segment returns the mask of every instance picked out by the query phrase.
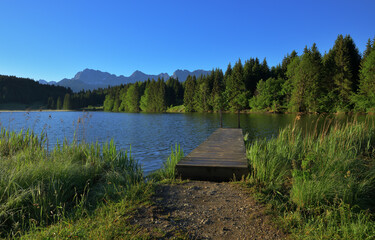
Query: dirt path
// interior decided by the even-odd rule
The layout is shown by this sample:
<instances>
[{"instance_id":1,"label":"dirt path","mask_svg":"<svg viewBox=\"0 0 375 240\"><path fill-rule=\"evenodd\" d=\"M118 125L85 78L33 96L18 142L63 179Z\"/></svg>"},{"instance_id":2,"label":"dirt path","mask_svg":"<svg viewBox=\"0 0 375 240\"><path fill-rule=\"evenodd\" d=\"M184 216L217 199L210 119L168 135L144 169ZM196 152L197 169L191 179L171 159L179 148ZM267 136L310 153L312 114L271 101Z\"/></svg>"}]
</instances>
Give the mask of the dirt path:
<instances>
[{"instance_id":1,"label":"dirt path","mask_svg":"<svg viewBox=\"0 0 375 240\"><path fill-rule=\"evenodd\" d=\"M142 227L143 231L148 231L153 238L160 239L179 237L193 239L284 239L286 235L272 226L270 219L264 212L264 207L255 201L250 194L234 184L209 182L192 181L175 185L163 185L157 188L154 198L155 204L151 207L139 209L132 222Z\"/></svg>"}]
</instances>

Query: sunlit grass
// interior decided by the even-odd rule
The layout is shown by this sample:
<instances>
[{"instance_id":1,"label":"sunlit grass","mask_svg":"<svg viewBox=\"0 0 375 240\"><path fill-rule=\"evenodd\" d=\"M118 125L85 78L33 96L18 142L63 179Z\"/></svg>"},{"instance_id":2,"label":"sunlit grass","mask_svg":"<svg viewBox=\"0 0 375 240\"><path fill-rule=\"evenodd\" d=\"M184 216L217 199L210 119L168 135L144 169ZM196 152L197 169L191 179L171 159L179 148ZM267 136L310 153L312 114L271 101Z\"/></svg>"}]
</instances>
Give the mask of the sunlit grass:
<instances>
[{"instance_id":1,"label":"sunlit grass","mask_svg":"<svg viewBox=\"0 0 375 240\"><path fill-rule=\"evenodd\" d=\"M0 137L0 236L16 237L30 229L55 223L65 218L72 219L80 218L103 203L114 200L126 198L130 199L134 186L144 183L142 170L137 162L132 158L130 153L117 150L113 141L101 147L97 144L76 143L75 141L69 144L65 141L61 144L57 144L53 150L47 151L45 145L46 140L44 134L38 135L28 131L19 133L11 132L2 129Z\"/></svg>"},{"instance_id":2,"label":"sunlit grass","mask_svg":"<svg viewBox=\"0 0 375 240\"><path fill-rule=\"evenodd\" d=\"M375 207L375 129L372 123L362 123L353 122L342 124L337 124L326 123L320 131L316 127L310 131L304 132L295 125L282 129L277 137L270 140L258 140L251 142L247 142L247 153L252 174L249 183L263 194L263 198L272 203L283 214L282 221L287 229L291 229L297 238L323 239L351 238L356 239L369 239L375 237L375 226L370 213Z\"/></svg>"},{"instance_id":3,"label":"sunlit grass","mask_svg":"<svg viewBox=\"0 0 375 240\"><path fill-rule=\"evenodd\" d=\"M179 161L184 157L184 155L183 151L180 146L176 144L174 150L172 147L171 149L171 153L167 160L163 163L163 167L150 174L150 179L152 179L156 181L174 180L176 176L176 166Z\"/></svg>"}]
</instances>

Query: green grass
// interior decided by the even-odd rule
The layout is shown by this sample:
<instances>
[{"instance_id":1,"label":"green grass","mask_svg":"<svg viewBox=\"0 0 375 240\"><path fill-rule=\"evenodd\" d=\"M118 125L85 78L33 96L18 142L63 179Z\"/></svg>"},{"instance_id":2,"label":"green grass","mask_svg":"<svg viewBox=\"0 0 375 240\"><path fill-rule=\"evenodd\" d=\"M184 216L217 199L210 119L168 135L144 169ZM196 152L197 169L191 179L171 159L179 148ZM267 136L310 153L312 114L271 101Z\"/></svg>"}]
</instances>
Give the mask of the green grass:
<instances>
[{"instance_id":1,"label":"green grass","mask_svg":"<svg viewBox=\"0 0 375 240\"><path fill-rule=\"evenodd\" d=\"M281 224L292 233L295 238L302 239L371 239L375 237L375 226L372 213L375 209L375 129L373 124L352 122L344 124L327 124L320 130L315 129L305 132L294 125L281 130L278 137L268 140L256 140L252 142L247 141L247 154L251 168L251 176L247 183L259 192L262 200L271 204L280 214Z\"/></svg>"},{"instance_id":2,"label":"green grass","mask_svg":"<svg viewBox=\"0 0 375 240\"><path fill-rule=\"evenodd\" d=\"M2 129L0 137L0 237L17 237L29 230L50 225L66 219L75 219L95 209L103 203L110 201L114 201L125 198L131 199L132 189L144 182L142 169L129 153L117 150L113 141L101 147L97 144L89 144L73 142L69 144L65 141L57 145L52 151L47 151L45 145L46 140L44 134L38 135L28 131L19 133L11 132Z\"/></svg>"},{"instance_id":3,"label":"green grass","mask_svg":"<svg viewBox=\"0 0 375 240\"><path fill-rule=\"evenodd\" d=\"M154 172L150 174L149 178L154 180L155 181L163 182L174 181L176 176L176 172L175 167L178 162L184 157L183 151L180 146L176 144L175 149L171 148L171 153L167 160L163 163L163 168L159 169Z\"/></svg>"},{"instance_id":4,"label":"green grass","mask_svg":"<svg viewBox=\"0 0 375 240\"><path fill-rule=\"evenodd\" d=\"M128 191L128 195L117 201L107 201L90 213L79 214L74 218L65 218L52 225L45 227L32 229L29 233L21 236L21 239L100 239L150 239L154 233L147 232L140 226L135 224L131 224L130 220L136 212L138 208L145 207L151 205L150 198L154 191L152 184L145 183L141 183L131 187Z\"/></svg>"},{"instance_id":5,"label":"green grass","mask_svg":"<svg viewBox=\"0 0 375 240\"><path fill-rule=\"evenodd\" d=\"M37 135L30 131L12 132L2 129L0 135L0 238L41 239L68 239L72 238L91 239L139 239L162 238L166 235L157 229L146 230L141 226L130 221L139 208L150 206L155 186L161 182L174 181L175 177L174 166L183 156L183 151L178 145L171 149L171 155L165 162L163 168L157 171L145 181L141 167L131 156L129 152L117 150L113 141L103 145L72 142L57 143L53 150L47 151L45 134ZM183 233L176 232L176 239L183 238Z\"/></svg>"}]
</instances>

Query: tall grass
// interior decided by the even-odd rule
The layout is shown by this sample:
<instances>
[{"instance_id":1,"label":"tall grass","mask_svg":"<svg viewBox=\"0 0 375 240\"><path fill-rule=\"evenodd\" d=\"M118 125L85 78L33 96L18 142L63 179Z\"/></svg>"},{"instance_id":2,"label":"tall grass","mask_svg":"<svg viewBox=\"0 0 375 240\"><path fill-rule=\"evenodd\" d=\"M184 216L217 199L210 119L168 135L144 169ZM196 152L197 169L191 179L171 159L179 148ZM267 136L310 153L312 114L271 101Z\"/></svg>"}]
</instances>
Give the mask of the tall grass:
<instances>
[{"instance_id":1,"label":"tall grass","mask_svg":"<svg viewBox=\"0 0 375 240\"><path fill-rule=\"evenodd\" d=\"M252 171L251 182L260 189L270 199L278 199L278 204L283 205L284 217L284 223L293 228L297 237L308 238L345 238L364 239L375 236L375 225L367 211L375 211L375 129L373 124L364 122L360 123L354 121L341 124L326 121L321 129L316 128L306 132L293 125L281 130L277 138L269 140L258 140L247 143L247 154Z\"/></svg>"},{"instance_id":2,"label":"tall grass","mask_svg":"<svg viewBox=\"0 0 375 240\"><path fill-rule=\"evenodd\" d=\"M163 163L163 167L150 174L150 179L152 179L156 181L170 180L174 180L176 176L176 172L175 168L177 164L184 156L183 150L181 149L180 145L175 144L175 149L171 148L171 153L167 160Z\"/></svg>"},{"instance_id":3,"label":"tall grass","mask_svg":"<svg viewBox=\"0 0 375 240\"><path fill-rule=\"evenodd\" d=\"M125 197L133 186L143 182L143 174L139 164L132 158L130 153L117 150L113 141L102 146L98 144L74 143L68 144L66 140L61 144L57 144L52 151L47 151L45 145L46 139L44 134L36 135L29 131L17 133L2 129L0 136L0 236L17 236L31 227L49 225L68 215L78 217L82 216L102 202Z\"/></svg>"}]
</instances>

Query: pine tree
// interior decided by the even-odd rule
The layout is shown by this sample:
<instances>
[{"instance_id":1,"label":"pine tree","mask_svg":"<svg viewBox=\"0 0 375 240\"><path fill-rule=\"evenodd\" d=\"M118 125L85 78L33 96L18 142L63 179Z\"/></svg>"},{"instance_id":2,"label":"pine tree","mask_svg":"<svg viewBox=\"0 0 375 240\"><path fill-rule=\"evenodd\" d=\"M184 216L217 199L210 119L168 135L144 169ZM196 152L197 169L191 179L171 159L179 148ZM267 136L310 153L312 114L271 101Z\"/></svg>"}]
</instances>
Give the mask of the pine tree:
<instances>
[{"instance_id":1,"label":"pine tree","mask_svg":"<svg viewBox=\"0 0 375 240\"><path fill-rule=\"evenodd\" d=\"M119 111L122 112L126 111L127 108L126 103L126 96L127 88L129 87L125 86L120 90L120 94L119 98L121 103L119 107Z\"/></svg>"},{"instance_id":2,"label":"pine tree","mask_svg":"<svg viewBox=\"0 0 375 240\"><path fill-rule=\"evenodd\" d=\"M194 109L199 112L206 112L210 110L211 110L210 102L211 88L211 77L212 75L208 76L200 76L197 81L196 89L194 99Z\"/></svg>"},{"instance_id":3,"label":"pine tree","mask_svg":"<svg viewBox=\"0 0 375 240\"><path fill-rule=\"evenodd\" d=\"M114 103L113 106L112 112L119 112L119 110L121 103L119 97L115 97Z\"/></svg>"},{"instance_id":4,"label":"pine tree","mask_svg":"<svg viewBox=\"0 0 375 240\"><path fill-rule=\"evenodd\" d=\"M184 84L185 84L184 99L185 112L193 112L195 111L194 106L194 97L196 89L196 80L195 76L192 77L189 75L186 80Z\"/></svg>"},{"instance_id":5,"label":"pine tree","mask_svg":"<svg viewBox=\"0 0 375 240\"><path fill-rule=\"evenodd\" d=\"M315 43L314 43L311 49L305 48L304 53L301 57L301 60L298 65L294 70L294 72L291 77L293 88L290 103L290 110L296 112L317 112L319 109L319 87L321 86L322 76L322 64L321 55L318 50Z\"/></svg>"},{"instance_id":6,"label":"pine tree","mask_svg":"<svg viewBox=\"0 0 375 240\"><path fill-rule=\"evenodd\" d=\"M291 53L286 55L282 61L281 67L282 73L282 74L283 75L279 76L285 79L287 78L287 77L286 73L288 69L288 65L296 58L294 57L298 57L298 55L296 51L294 49Z\"/></svg>"},{"instance_id":7,"label":"pine tree","mask_svg":"<svg viewBox=\"0 0 375 240\"><path fill-rule=\"evenodd\" d=\"M166 86L163 79L158 79L158 81L153 80L148 84L147 85L144 94L141 98L140 103L140 107L142 111L151 112L162 112L166 110Z\"/></svg>"},{"instance_id":8,"label":"pine tree","mask_svg":"<svg viewBox=\"0 0 375 240\"><path fill-rule=\"evenodd\" d=\"M110 94L109 94L107 95L106 95L103 105L104 111L111 111L113 110L114 100L114 96Z\"/></svg>"},{"instance_id":9,"label":"pine tree","mask_svg":"<svg viewBox=\"0 0 375 240\"><path fill-rule=\"evenodd\" d=\"M266 59L265 57L261 65L261 74L260 79L261 79L265 80L269 78L270 74L270 70L267 63Z\"/></svg>"},{"instance_id":10,"label":"pine tree","mask_svg":"<svg viewBox=\"0 0 375 240\"><path fill-rule=\"evenodd\" d=\"M254 73L253 72L253 68L255 64L255 60L252 58L249 60L245 61L244 68L244 75L245 87L247 91L249 91L250 94L253 95L256 89L257 84L259 80L259 79L256 78Z\"/></svg>"},{"instance_id":11,"label":"pine tree","mask_svg":"<svg viewBox=\"0 0 375 240\"><path fill-rule=\"evenodd\" d=\"M125 104L127 108L126 111L131 112L139 112L140 108L139 107L140 96L139 95L139 88L137 83L130 85L127 91L125 101L126 102Z\"/></svg>"},{"instance_id":12,"label":"pine tree","mask_svg":"<svg viewBox=\"0 0 375 240\"><path fill-rule=\"evenodd\" d=\"M69 110L71 109L70 100L70 94L67 93L67 95L66 93L64 98L63 105L63 110Z\"/></svg>"},{"instance_id":13,"label":"pine tree","mask_svg":"<svg viewBox=\"0 0 375 240\"><path fill-rule=\"evenodd\" d=\"M61 110L62 108L61 98L59 96L57 99L56 108L57 110Z\"/></svg>"},{"instance_id":14,"label":"pine tree","mask_svg":"<svg viewBox=\"0 0 375 240\"><path fill-rule=\"evenodd\" d=\"M335 42L335 44L333 47L325 57L325 65L327 77L326 81L332 81L332 83L326 83L326 85L332 87L330 95L332 96L332 99L336 100L335 105L335 111L349 111L351 107L351 97L358 86L358 77L360 62L361 58L360 57L359 52L354 43L352 39L348 34L345 38L341 35L339 35Z\"/></svg>"},{"instance_id":15,"label":"pine tree","mask_svg":"<svg viewBox=\"0 0 375 240\"><path fill-rule=\"evenodd\" d=\"M365 61L362 63L362 67L360 71L360 81L358 93L353 97L357 110L362 111L366 111L375 112L375 51L371 51L367 56Z\"/></svg>"},{"instance_id":16,"label":"pine tree","mask_svg":"<svg viewBox=\"0 0 375 240\"><path fill-rule=\"evenodd\" d=\"M245 85L243 68L240 58L239 60L234 66L231 74L227 80L226 85L226 95L228 102L228 104L229 108L233 111L239 111L247 107L247 94Z\"/></svg>"},{"instance_id":17,"label":"pine tree","mask_svg":"<svg viewBox=\"0 0 375 240\"><path fill-rule=\"evenodd\" d=\"M375 37L373 41L369 38L367 44L366 43L366 48L364 52L363 51L362 64L366 59L367 57L372 51L375 47Z\"/></svg>"},{"instance_id":18,"label":"pine tree","mask_svg":"<svg viewBox=\"0 0 375 240\"><path fill-rule=\"evenodd\" d=\"M222 94L224 89L224 77L223 72L219 69L217 69L210 74L212 74L214 78L213 85L211 93L211 97L210 104L212 107L214 111L224 110L223 109L224 105L223 107L224 101L223 103L223 98Z\"/></svg>"},{"instance_id":19,"label":"pine tree","mask_svg":"<svg viewBox=\"0 0 375 240\"><path fill-rule=\"evenodd\" d=\"M47 105L47 109L54 109L55 108L54 103L53 97L48 97Z\"/></svg>"}]
</instances>

